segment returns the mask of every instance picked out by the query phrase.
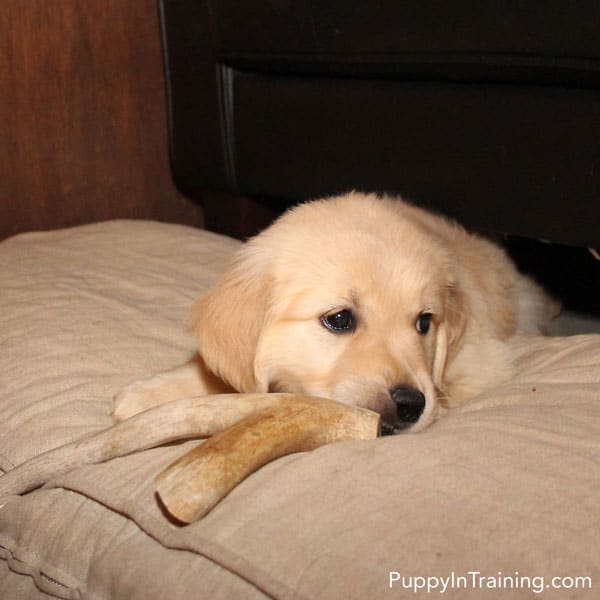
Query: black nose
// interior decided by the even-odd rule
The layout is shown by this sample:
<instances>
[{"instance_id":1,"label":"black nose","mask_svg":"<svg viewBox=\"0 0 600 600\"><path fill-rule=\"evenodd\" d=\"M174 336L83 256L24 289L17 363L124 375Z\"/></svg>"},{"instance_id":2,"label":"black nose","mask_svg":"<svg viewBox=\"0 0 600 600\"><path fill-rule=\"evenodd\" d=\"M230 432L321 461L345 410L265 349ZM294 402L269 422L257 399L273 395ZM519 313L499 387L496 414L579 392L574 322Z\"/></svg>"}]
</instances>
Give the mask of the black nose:
<instances>
[{"instance_id":1,"label":"black nose","mask_svg":"<svg viewBox=\"0 0 600 600\"><path fill-rule=\"evenodd\" d=\"M425 397L423 393L412 387L403 385L399 385L390 390L391 399L395 402L398 419L402 423L415 423L422 414L425 407Z\"/></svg>"}]
</instances>

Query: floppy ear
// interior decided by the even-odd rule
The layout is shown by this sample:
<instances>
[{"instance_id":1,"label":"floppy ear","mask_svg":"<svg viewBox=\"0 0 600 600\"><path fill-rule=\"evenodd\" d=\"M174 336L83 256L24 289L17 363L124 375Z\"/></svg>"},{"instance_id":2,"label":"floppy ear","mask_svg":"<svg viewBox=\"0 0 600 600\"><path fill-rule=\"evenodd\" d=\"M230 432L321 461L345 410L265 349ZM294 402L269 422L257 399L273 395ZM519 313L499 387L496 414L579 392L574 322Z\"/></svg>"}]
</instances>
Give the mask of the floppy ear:
<instances>
[{"instance_id":1,"label":"floppy ear","mask_svg":"<svg viewBox=\"0 0 600 600\"><path fill-rule=\"evenodd\" d=\"M438 327L433 370L433 378L435 386L439 389L443 389L443 378L446 365L454 359L460 349L464 332L466 327L466 313L465 298L457 283L453 279L447 286L444 318Z\"/></svg>"},{"instance_id":2,"label":"floppy ear","mask_svg":"<svg viewBox=\"0 0 600 600\"><path fill-rule=\"evenodd\" d=\"M200 355L207 365L214 373L239 392L257 392L254 370L254 360L256 348L266 315L270 287L266 275L266 267L253 252L251 246L246 243L232 266L221 278L211 290L200 298L195 304L193 326Z\"/></svg>"}]
</instances>

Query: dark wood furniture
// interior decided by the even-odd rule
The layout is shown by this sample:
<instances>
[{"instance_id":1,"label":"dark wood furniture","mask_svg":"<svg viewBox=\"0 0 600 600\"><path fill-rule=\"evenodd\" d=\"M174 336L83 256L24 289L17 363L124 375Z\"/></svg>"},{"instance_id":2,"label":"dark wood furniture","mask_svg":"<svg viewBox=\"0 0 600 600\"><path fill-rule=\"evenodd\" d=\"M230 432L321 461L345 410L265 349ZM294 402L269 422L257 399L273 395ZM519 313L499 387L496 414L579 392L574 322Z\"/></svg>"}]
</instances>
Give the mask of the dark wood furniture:
<instances>
[{"instance_id":1,"label":"dark wood furniture","mask_svg":"<svg viewBox=\"0 0 600 600\"><path fill-rule=\"evenodd\" d=\"M179 187L199 197L211 189L271 200L277 210L295 201L354 188L398 192L480 229L584 246L600 246L600 38L597 34L600 4L590 1L570 3L425 2L266 2L259 0L161 0L170 103L171 160ZM219 229L241 236L253 202L247 197L238 207L237 217ZM210 199L205 206L207 219L214 223L223 203Z\"/></svg>"}]
</instances>

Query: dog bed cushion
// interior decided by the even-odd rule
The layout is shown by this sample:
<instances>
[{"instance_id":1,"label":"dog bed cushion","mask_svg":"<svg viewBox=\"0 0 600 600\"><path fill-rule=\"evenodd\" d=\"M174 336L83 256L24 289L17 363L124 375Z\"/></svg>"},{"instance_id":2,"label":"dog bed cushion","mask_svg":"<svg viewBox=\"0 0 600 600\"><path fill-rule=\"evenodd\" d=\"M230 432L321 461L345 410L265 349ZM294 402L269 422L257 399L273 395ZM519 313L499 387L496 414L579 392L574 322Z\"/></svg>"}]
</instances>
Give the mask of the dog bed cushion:
<instances>
[{"instance_id":1,"label":"dog bed cushion","mask_svg":"<svg viewBox=\"0 0 600 600\"><path fill-rule=\"evenodd\" d=\"M154 498L152 477L195 442L149 450L101 464L81 467L25 495L0 498L0 598L180 599L186 598L360 598L399 597L427 581L452 598L480 598L484 589L493 597L512 598L535 597L541 584L546 598L594 598L600 581L599 497L600 493L600 334L565 337L514 339L513 348L519 369L511 381L487 391L422 432L363 442L340 443L276 460L245 480L205 518L184 528L167 521ZM195 347L187 325L192 301L223 269L239 242L201 230L152 222L114 221L52 232L23 234L0 244L0 468L3 473L44 451L109 427L112 396L125 384L188 360Z\"/></svg>"}]
</instances>

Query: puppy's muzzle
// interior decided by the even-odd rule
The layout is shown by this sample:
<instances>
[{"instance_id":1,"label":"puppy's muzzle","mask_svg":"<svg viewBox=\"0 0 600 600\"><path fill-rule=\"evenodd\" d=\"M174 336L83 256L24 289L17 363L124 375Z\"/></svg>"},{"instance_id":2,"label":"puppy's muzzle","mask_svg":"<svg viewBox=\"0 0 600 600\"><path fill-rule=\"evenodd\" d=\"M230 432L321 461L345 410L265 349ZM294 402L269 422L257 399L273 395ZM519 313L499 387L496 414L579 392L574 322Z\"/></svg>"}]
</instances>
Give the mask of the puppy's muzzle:
<instances>
[{"instance_id":1,"label":"puppy's muzzle","mask_svg":"<svg viewBox=\"0 0 600 600\"><path fill-rule=\"evenodd\" d=\"M396 407L397 418L400 426L404 425L408 426L418 421L424 410L426 401L424 394L420 391L412 387L404 385L398 385L390 390L390 395Z\"/></svg>"}]
</instances>

